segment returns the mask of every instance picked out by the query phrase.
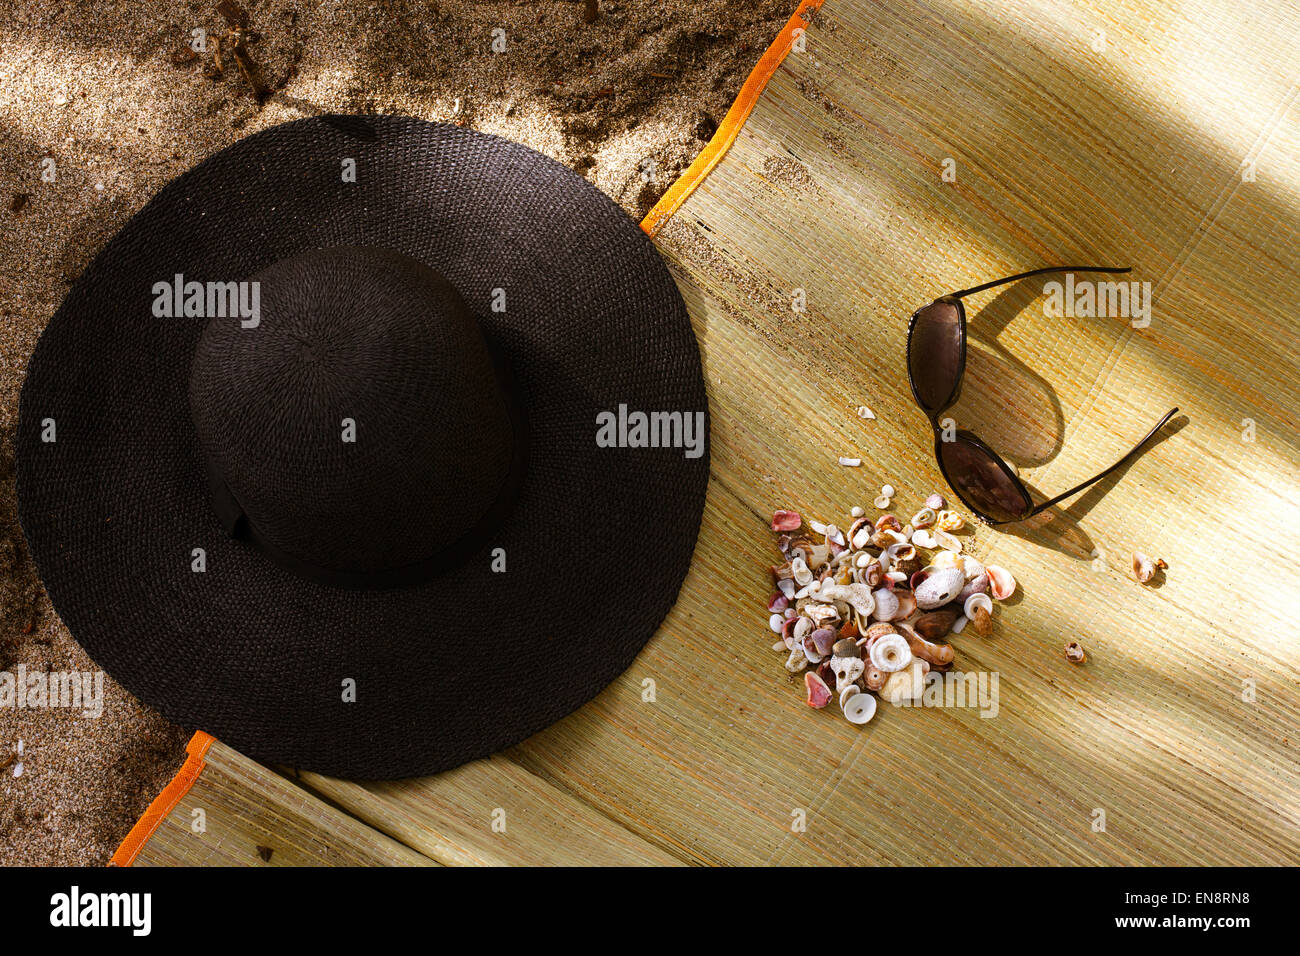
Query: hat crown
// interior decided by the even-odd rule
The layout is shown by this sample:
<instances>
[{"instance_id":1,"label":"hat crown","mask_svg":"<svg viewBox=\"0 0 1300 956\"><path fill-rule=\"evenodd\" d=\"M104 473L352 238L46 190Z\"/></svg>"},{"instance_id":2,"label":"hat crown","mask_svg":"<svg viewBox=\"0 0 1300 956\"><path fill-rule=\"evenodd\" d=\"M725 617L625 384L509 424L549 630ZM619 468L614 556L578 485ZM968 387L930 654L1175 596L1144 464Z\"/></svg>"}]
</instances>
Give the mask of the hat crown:
<instances>
[{"instance_id":1,"label":"hat crown","mask_svg":"<svg viewBox=\"0 0 1300 956\"><path fill-rule=\"evenodd\" d=\"M498 505L511 471L515 436L509 404L479 324L458 292L438 272L409 257L378 248L332 247L280 260L252 278L260 298L260 318L254 326L231 317L210 317L196 349L190 380L190 405L204 462L215 488L222 484L246 520L249 533L272 554L326 573L379 574L429 562L457 546Z\"/></svg>"}]
</instances>

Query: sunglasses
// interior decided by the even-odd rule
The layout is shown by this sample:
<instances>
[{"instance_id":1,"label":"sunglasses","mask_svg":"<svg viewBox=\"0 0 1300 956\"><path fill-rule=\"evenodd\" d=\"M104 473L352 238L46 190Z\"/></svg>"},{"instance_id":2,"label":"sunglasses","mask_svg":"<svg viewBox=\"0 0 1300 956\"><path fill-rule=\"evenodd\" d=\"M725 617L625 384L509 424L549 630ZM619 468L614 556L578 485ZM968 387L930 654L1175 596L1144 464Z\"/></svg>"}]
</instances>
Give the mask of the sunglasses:
<instances>
[{"instance_id":1,"label":"sunglasses","mask_svg":"<svg viewBox=\"0 0 1300 956\"><path fill-rule=\"evenodd\" d=\"M1136 457L1144 446L1179 410L1174 407L1120 460L1096 476L1059 495L1037 505L1011 465L972 432L959 429L950 440L944 440L939 417L958 401L965 369L967 319L962 300L968 296L1024 278L1047 273L1077 272L1128 273L1130 268L1084 267L1060 266L1029 271L943 296L912 314L907 339L908 377L915 401L927 415L935 434L935 455L944 478L955 493L986 524L1003 524L1025 520L1095 484Z\"/></svg>"}]
</instances>

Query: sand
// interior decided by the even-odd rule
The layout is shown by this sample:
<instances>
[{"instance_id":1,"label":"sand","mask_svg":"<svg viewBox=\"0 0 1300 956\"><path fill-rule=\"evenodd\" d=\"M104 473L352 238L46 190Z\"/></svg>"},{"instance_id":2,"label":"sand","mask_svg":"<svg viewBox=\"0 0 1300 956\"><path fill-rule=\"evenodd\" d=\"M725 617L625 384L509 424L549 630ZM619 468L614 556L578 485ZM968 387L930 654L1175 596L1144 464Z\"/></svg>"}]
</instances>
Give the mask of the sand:
<instances>
[{"instance_id":1,"label":"sand","mask_svg":"<svg viewBox=\"0 0 1300 956\"><path fill-rule=\"evenodd\" d=\"M584 1L478 2L292 3L278 0L241 4L256 38L245 47L268 94L261 104L227 51L219 72L212 47L229 26L212 3L122 0L76 5L55 0L0 0L0 320L0 672L94 671L94 665L54 614L27 553L16 515L13 440L25 365L41 331L78 275L112 234L162 185L209 154L261 128L321 112L403 113L503 135L542 151L586 176L639 219L712 136L750 69L797 5L795 0L601 1L590 23ZM95 719L70 708L0 709L0 865L103 865L146 806L180 765L191 729L171 725L105 677L103 714ZM209 48L196 55L185 42L195 28L206 30ZM54 182L41 180L44 160L53 160Z\"/></svg>"}]
</instances>

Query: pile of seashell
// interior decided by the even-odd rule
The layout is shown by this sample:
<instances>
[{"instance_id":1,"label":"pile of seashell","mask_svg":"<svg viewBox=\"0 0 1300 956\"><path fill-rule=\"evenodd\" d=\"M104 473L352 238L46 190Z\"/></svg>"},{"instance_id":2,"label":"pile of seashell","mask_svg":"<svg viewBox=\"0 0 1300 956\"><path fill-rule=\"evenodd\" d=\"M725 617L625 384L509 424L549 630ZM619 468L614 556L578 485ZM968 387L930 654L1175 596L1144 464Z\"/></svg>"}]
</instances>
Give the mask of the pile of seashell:
<instances>
[{"instance_id":1,"label":"pile of seashell","mask_svg":"<svg viewBox=\"0 0 1300 956\"><path fill-rule=\"evenodd\" d=\"M788 652L785 668L792 674L804 673L808 706L823 708L836 696L844 716L854 724L866 724L875 713L878 697L892 703L921 697L927 672L948 670L954 662L954 648L940 640L969 626L984 638L993 632L993 599L1007 600L1017 588L1014 578L1005 568L984 565L963 551L962 539L956 535L967 525L961 514L948 509L943 496L934 493L906 525L890 512L871 520L856 506L848 530L810 520L806 531L800 513L777 510L771 521L784 562L770 569L777 589L768 602L770 629L781 636L772 649ZM875 503L882 510L890 506L894 489L885 485Z\"/></svg>"}]
</instances>

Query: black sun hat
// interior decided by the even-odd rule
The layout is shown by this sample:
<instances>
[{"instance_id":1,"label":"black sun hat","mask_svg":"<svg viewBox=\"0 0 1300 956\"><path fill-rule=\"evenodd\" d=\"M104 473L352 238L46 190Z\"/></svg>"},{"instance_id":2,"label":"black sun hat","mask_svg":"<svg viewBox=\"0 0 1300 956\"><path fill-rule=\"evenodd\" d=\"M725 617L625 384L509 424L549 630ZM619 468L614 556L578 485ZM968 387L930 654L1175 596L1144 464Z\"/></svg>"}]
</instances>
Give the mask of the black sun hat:
<instances>
[{"instance_id":1,"label":"black sun hat","mask_svg":"<svg viewBox=\"0 0 1300 956\"><path fill-rule=\"evenodd\" d=\"M260 760L347 777L390 778L436 772L514 744L579 707L625 670L672 606L689 565L701 518L708 475L707 402L697 344L680 294L649 239L614 203L578 175L530 149L490 135L403 117L317 117L268 129L218 153L166 186L89 265L39 339L23 388L16 442L20 521L54 607L91 657L132 693L177 723L202 729Z\"/></svg>"}]
</instances>

